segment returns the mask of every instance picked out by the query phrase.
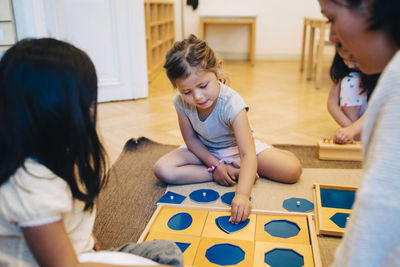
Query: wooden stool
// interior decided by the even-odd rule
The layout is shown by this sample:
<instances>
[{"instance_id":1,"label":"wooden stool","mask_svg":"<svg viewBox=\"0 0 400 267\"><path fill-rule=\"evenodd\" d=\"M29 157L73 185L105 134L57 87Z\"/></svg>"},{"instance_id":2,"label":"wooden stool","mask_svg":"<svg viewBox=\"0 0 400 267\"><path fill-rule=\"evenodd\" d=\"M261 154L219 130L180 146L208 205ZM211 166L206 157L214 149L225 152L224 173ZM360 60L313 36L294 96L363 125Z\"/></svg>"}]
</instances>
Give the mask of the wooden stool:
<instances>
[{"instance_id":1,"label":"wooden stool","mask_svg":"<svg viewBox=\"0 0 400 267\"><path fill-rule=\"evenodd\" d=\"M249 59L252 65L254 65L255 59L255 51L256 29L256 17L251 17L221 16L216 17L200 17L200 33L199 35L202 40L205 40L206 34L206 26L214 24L244 25L248 25L250 33L249 48Z\"/></svg>"},{"instance_id":2,"label":"wooden stool","mask_svg":"<svg viewBox=\"0 0 400 267\"><path fill-rule=\"evenodd\" d=\"M311 80L313 76L313 68L314 58L313 60L314 52L314 46L316 30L317 28L319 31L319 37L317 49L317 56L315 70L315 86L317 89L321 88L322 73L323 65L323 52L325 44L325 31L329 28L327 19L312 18L304 17L303 32L302 44L301 55L301 60L300 71L302 72L304 70L305 54L306 40L307 30L310 26L310 31L308 49L308 56L306 70L306 76L308 80Z\"/></svg>"}]
</instances>

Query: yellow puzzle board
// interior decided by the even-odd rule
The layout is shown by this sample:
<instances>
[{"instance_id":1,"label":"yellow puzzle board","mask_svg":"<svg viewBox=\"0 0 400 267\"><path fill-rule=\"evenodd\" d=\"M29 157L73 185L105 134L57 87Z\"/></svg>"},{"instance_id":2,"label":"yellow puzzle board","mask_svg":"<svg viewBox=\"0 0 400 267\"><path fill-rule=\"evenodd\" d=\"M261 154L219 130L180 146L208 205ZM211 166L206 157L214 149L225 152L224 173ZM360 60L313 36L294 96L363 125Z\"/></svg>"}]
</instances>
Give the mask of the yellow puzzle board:
<instances>
[{"instance_id":1,"label":"yellow puzzle board","mask_svg":"<svg viewBox=\"0 0 400 267\"><path fill-rule=\"evenodd\" d=\"M314 220L313 215L300 213L278 212L255 210L251 212L249 225L235 233L228 234L219 229L214 222L216 217L230 215L229 208L195 206L190 206L160 203L150 221L138 241L138 242L149 241L155 239L169 240L176 242L192 243L183 253L185 266L199 266L203 267L214 266L220 266L209 261L205 256L207 249L216 244L227 243L238 246L245 252L245 256L244 260L233 266L270 266L264 262L265 253L277 248L287 249L291 249L303 256L305 266L314 267L318 267L322 266L320 256L314 225ZM299 234L293 238L281 238L271 236L263 230L264 225L273 220L286 220L297 224L300 229ZM186 212L190 214L193 220L191 225L187 228L179 231L168 228L168 222L171 217L180 212Z\"/></svg>"},{"instance_id":2,"label":"yellow puzzle board","mask_svg":"<svg viewBox=\"0 0 400 267\"><path fill-rule=\"evenodd\" d=\"M330 218L337 213L347 213L352 214L352 210L350 209L331 208L327 207L322 207L321 196L321 188L328 189L340 190L351 191L356 191L359 187L351 186L332 185L322 184L314 184L313 192L314 198L314 202L316 206L315 210L316 226L316 231L318 235L326 235L339 236L343 236L345 229L340 227L333 222Z\"/></svg>"}]
</instances>

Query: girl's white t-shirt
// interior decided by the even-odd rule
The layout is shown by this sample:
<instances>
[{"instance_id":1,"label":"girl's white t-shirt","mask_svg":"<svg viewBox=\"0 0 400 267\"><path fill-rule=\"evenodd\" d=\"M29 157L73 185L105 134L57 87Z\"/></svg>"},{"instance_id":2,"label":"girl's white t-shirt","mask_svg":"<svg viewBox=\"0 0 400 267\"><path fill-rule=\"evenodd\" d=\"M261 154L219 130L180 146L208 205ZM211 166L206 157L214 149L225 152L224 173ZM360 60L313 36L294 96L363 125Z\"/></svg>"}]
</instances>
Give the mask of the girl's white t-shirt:
<instances>
[{"instance_id":1,"label":"girl's white t-shirt","mask_svg":"<svg viewBox=\"0 0 400 267\"><path fill-rule=\"evenodd\" d=\"M62 220L69 237L77 254L93 251L94 241L91 235L95 218L95 209L91 212L87 211L83 211L84 203L73 199L72 194L68 185L64 180L57 176L45 166L29 158L24 163L23 167L21 167L4 183L0 187L0 266L35 266L37 265L26 243L20 227L29 227L40 226Z\"/></svg>"}]
</instances>

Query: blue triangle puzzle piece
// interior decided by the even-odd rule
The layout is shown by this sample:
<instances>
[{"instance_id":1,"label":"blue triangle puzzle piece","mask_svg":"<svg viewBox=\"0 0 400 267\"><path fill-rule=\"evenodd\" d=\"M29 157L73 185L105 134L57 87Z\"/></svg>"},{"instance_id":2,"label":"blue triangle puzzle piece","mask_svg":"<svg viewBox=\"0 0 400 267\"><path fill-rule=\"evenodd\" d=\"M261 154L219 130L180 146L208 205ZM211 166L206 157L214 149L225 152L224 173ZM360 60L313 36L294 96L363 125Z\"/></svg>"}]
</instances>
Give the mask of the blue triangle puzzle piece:
<instances>
[{"instance_id":1,"label":"blue triangle puzzle piece","mask_svg":"<svg viewBox=\"0 0 400 267\"><path fill-rule=\"evenodd\" d=\"M182 252L183 254L187 248L191 245L191 243L177 242L175 242L178 247L179 247Z\"/></svg>"}]
</instances>

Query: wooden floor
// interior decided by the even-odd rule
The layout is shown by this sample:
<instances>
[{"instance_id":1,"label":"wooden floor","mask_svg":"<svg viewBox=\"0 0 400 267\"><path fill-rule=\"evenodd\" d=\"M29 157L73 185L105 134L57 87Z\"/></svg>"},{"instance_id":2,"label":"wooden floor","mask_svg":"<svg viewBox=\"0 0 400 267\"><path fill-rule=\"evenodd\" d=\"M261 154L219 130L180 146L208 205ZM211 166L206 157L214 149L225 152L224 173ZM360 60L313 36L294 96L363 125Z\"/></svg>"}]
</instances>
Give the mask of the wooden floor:
<instances>
[{"instance_id":1,"label":"wooden floor","mask_svg":"<svg viewBox=\"0 0 400 267\"><path fill-rule=\"evenodd\" d=\"M296 144L315 145L318 140L333 135L338 126L328 113L326 106L327 98L331 83L328 75L329 61L325 65L322 89L315 89L312 81L306 80L305 74L299 71L299 62L277 61L257 61L254 67L245 61L224 62L224 69L227 73L229 78L229 85L239 93L250 107L248 115L251 124L258 138L272 144ZM161 143L178 145L183 143L178 126L176 113L172 103L172 98L175 92L163 72L149 85L149 98L143 99L99 104L98 108L99 120L98 127L111 162L115 161L128 138L144 136Z\"/></svg>"}]
</instances>

